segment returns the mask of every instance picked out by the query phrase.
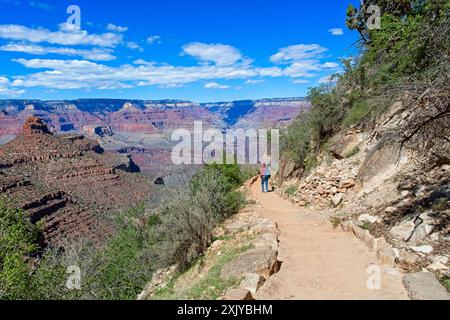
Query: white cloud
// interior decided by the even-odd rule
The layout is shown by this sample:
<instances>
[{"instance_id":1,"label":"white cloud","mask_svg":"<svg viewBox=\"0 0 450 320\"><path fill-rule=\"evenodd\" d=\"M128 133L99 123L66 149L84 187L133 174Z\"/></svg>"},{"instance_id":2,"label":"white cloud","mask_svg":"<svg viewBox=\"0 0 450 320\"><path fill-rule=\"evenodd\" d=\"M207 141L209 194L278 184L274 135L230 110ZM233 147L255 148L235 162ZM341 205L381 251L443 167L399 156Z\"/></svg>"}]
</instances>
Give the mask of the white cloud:
<instances>
[{"instance_id":1,"label":"white cloud","mask_svg":"<svg viewBox=\"0 0 450 320\"><path fill-rule=\"evenodd\" d=\"M209 82L211 83L206 83L204 86L204 88L211 89L228 89L231 87L227 85L222 85L215 82Z\"/></svg>"},{"instance_id":2,"label":"white cloud","mask_svg":"<svg viewBox=\"0 0 450 320\"><path fill-rule=\"evenodd\" d=\"M131 41L132 42L127 42L126 41L125 46L128 48L132 50L137 50L142 52L144 49L135 42Z\"/></svg>"},{"instance_id":3,"label":"white cloud","mask_svg":"<svg viewBox=\"0 0 450 320\"><path fill-rule=\"evenodd\" d=\"M125 64L113 66L87 60L94 60L93 56L88 59L87 54L101 53L94 50L81 51L77 50L71 51L66 48L42 48L38 46L22 48L21 52L33 52L37 54L53 53L70 54L84 56L85 60L41 59L18 59L12 60L30 69L43 69L28 74L12 77L10 87L21 89L29 87L41 87L59 89L117 89L141 86L157 86L165 88L174 88L201 81L205 83L203 87L211 89L226 89L234 87L221 83L227 80L243 80L248 84L255 84L263 82L265 78L284 77L291 78L292 83L306 83L307 79L315 77L325 70L329 71L338 68L338 63L321 61L322 55L327 49L317 45L302 45L292 46L281 49L273 60L279 62L279 66L265 67L257 67L237 49L231 46L220 44L189 43L183 47L184 54L191 55L199 60L198 65L188 66L178 66L165 63L158 63L139 59L130 64ZM142 49L137 43L125 41L124 45L136 50ZM103 48L107 53L111 53L108 48ZM21 43L15 46L26 46Z\"/></svg>"},{"instance_id":4,"label":"white cloud","mask_svg":"<svg viewBox=\"0 0 450 320\"><path fill-rule=\"evenodd\" d=\"M194 42L183 46L183 53L194 57L204 63L212 63L221 66L229 66L241 62L247 64L251 62L248 59L244 58L240 51L236 48L229 45L221 44L209 44Z\"/></svg>"},{"instance_id":5,"label":"white cloud","mask_svg":"<svg viewBox=\"0 0 450 320\"><path fill-rule=\"evenodd\" d=\"M60 31L52 31L42 28L35 29L20 25L0 25L0 38L9 40L24 41L35 43L39 43L46 42L51 44L68 45L72 46L77 45L87 45L105 47L114 47L122 41L122 35L114 33L92 34L88 34L88 32L84 30L75 30L66 24L65 23L60 25Z\"/></svg>"},{"instance_id":6,"label":"white cloud","mask_svg":"<svg viewBox=\"0 0 450 320\"><path fill-rule=\"evenodd\" d=\"M141 60L135 61L135 65L128 64L114 67L83 60L23 59L13 60L30 69L48 69L48 70L15 77L12 85L18 87L45 87L61 89L86 88L101 88L117 86L117 87L143 85L182 85L198 81L208 80L231 79L246 79L254 77L261 77L264 69L256 68L249 66L228 66L202 65L186 67L182 66L174 66L166 64L158 64Z\"/></svg>"},{"instance_id":7,"label":"white cloud","mask_svg":"<svg viewBox=\"0 0 450 320\"><path fill-rule=\"evenodd\" d=\"M16 96L24 93L26 91L24 90L19 90L11 89L10 86L10 80L5 77L1 77L0 75L0 97L5 96Z\"/></svg>"},{"instance_id":8,"label":"white cloud","mask_svg":"<svg viewBox=\"0 0 450 320\"><path fill-rule=\"evenodd\" d=\"M160 43L160 41L161 37L158 35L152 35L154 36L149 36L147 39L147 43L150 44L156 43Z\"/></svg>"},{"instance_id":9,"label":"white cloud","mask_svg":"<svg viewBox=\"0 0 450 320\"><path fill-rule=\"evenodd\" d=\"M339 68L340 65L338 63L332 62L327 62L323 64L322 63L322 68L329 69L334 69Z\"/></svg>"},{"instance_id":10,"label":"white cloud","mask_svg":"<svg viewBox=\"0 0 450 320\"><path fill-rule=\"evenodd\" d=\"M280 50L269 59L275 63L290 63L294 61L303 60L320 57L320 55L328 50L328 49L321 46L317 44L301 44L297 45L294 45L279 49Z\"/></svg>"},{"instance_id":11,"label":"white cloud","mask_svg":"<svg viewBox=\"0 0 450 320\"><path fill-rule=\"evenodd\" d=\"M126 32L128 29L128 27L124 27L112 24L113 23L109 23L107 26L107 30L115 32L120 32L118 33Z\"/></svg>"},{"instance_id":12,"label":"white cloud","mask_svg":"<svg viewBox=\"0 0 450 320\"><path fill-rule=\"evenodd\" d=\"M273 62L284 66L283 68L279 68L283 76L294 78L303 78L298 80L293 80L292 83L306 83L304 78L310 78L316 77L322 70L329 70L338 69L340 65L334 62L328 62L322 63L321 59L325 58L324 54L328 49L318 44L298 44L279 49L277 53L271 56L270 60Z\"/></svg>"},{"instance_id":13,"label":"white cloud","mask_svg":"<svg viewBox=\"0 0 450 320\"><path fill-rule=\"evenodd\" d=\"M344 34L343 29L339 28L331 28L333 29L329 29L328 32L329 32L333 35L336 36L340 36Z\"/></svg>"},{"instance_id":14,"label":"white cloud","mask_svg":"<svg viewBox=\"0 0 450 320\"><path fill-rule=\"evenodd\" d=\"M246 84L257 84L265 82L265 80L263 79L250 79L246 81Z\"/></svg>"},{"instance_id":15,"label":"white cloud","mask_svg":"<svg viewBox=\"0 0 450 320\"><path fill-rule=\"evenodd\" d=\"M38 45L30 44L13 44L0 45L0 51L16 52L20 52L35 55L39 55L56 54L70 56L80 56L87 59L98 61L108 61L116 59L116 57L112 55L112 50L108 49L95 49L97 48L91 50L77 49L65 47L46 47Z\"/></svg>"},{"instance_id":16,"label":"white cloud","mask_svg":"<svg viewBox=\"0 0 450 320\"><path fill-rule=\"evenodd\" d=\"M283 73L287 76L292 77L314 77L315 73L313 72L319 71L321 70L319 62L316 60L301 60L303 61L298 61L294 62L290 65L284 69Z\"/></svg>"}]
</instances>

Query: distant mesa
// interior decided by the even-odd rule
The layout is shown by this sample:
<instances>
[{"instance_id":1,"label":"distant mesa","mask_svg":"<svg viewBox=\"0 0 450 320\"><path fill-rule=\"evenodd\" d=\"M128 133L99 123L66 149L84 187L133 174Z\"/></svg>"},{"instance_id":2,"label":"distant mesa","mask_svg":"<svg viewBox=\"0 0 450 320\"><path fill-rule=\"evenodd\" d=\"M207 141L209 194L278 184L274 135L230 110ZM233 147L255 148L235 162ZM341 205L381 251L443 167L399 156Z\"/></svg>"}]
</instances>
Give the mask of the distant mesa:
<instances>
[{"instance_id":1,"label":"distant mesa","mask_svg":"<svg viewBox=\"0 0 450 320\"><path fill-rule=\"evenodd\" d=\"M90 135L96 135L102 137L107 136L111 136L113 135L113 131L111 127L112 126L102 125L89 125L83 127L83 132L85 132Z\"/></svg>"},{"instance_id":2,"label":"distant mesa","mask_svg":"<svg viewBox=\"0 0 450 320\"><path fill-rule=\"evenodd\" d=\"M49 129L47 125L43 120L39 118L34 116L31 116L26 119L24 126L23 124L22 132L24 135L45 134L53 134Z\"/></svg>"}]
</instances>

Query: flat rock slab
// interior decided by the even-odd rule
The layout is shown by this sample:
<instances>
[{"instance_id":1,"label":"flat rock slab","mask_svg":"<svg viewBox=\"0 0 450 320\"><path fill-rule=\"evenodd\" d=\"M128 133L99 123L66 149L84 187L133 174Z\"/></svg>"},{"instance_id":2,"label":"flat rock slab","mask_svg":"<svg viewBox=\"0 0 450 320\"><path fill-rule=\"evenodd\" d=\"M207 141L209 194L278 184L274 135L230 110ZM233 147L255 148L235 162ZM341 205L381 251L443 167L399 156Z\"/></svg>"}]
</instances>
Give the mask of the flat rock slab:
<instances>
[{"instance_id":1,"label":"flat rock slab","mask_svg":"<svg viewBox=\"0 0 450 320\"><path fill-rule=\"evenodd\" d=\"M233 260L225 265L224 266L221 271L221 277L225 279L234 278L239 278L248 273L255 273L267 278L272 274L276 273L278 266L277 256L278 252L270 247L266 247L251 249L243 253Z\"/></svg>"},{"instance_id":2,"label":"flat rock slab","mask_svg":"<svg viewBox=\"0 0 450 320\"><path fill-rule=\"evenodd\" d=\"M254 299L250 291L246 289L240 289L242 288L234 289L236 288L231 288L227 290L225 296L221 299L224 300L244 301L249 301L254 300Z\"/></svg>"},{"instance_id":3,"label":"flat rock slab","mask_svg":"<svg viewBox=\"0 0 450 320\"><path fill-rule=\"evenodd\" d=\"M416 273L410 273L404 276L404 282L405 286L409 293L411 299L416 300L450 300L450 295L444 287L438 281L433 274L424 272L420 272Z\"/></svg>"}]
</instances>

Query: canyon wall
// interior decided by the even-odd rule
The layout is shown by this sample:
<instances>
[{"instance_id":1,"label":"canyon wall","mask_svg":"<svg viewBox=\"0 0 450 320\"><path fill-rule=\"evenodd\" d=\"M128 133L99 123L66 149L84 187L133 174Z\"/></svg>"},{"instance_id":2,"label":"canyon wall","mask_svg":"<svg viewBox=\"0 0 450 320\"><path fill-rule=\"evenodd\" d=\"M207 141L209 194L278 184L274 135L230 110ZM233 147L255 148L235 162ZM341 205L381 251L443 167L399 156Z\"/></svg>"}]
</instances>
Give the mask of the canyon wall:
<instances>
[{"instance_id":1,"label":"canyon wall","mask_svg":"<svg viewBox=\"0 0 450 320\"><path fill-rule=\"evenodd\" d=\"M165 132L179 128L191 128L194 121L203 121L204 125L218 128L259 126L284 126L297 116L301 111L309 108L309 104L303 98L290 98L286 99L270 99L212 103L198 103L187 101L172 100L152 101L134 100L92 99L65 101L15 100L0 100L0 136L17 135L28 116L37 116L42 119L57 133L82 131L83 127L103 125L110 126L114 132L131 132L149 134Z\"/></svg>"}]
</instances>

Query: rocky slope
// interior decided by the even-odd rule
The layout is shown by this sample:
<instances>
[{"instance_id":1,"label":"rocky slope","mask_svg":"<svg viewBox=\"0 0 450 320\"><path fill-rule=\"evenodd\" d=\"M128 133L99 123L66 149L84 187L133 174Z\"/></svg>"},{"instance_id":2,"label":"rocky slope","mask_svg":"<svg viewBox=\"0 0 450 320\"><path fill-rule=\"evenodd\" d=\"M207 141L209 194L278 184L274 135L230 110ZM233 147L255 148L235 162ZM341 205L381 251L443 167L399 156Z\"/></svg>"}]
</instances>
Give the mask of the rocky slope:
<instances>
[{"instance_id":1,"label":"rocky slope","mask_svg":"<svg viewBox=\"0 0 450 320\"><path fill-rule=\"evenodd\" d=\"M424 281L430 277L422 273L431 273L444 282L450 277L449 267L450 249L450 165L444 160L431 167L427 157L413 148L401 148L400 144L386 144L382 133L395 127L395 123L401 123L404 115L394 111L399 107L394 105L370 130L353 129L340 133L331 139L328 150L323 152L319 158L320 165L307 174L296 169L294 164L288 160L284 161L277 179L280 194L301 207L328 211L332 215L334 224L343 223L343 228L353 233L375 250L380 250L380 243L389 244L380 252L407 272L414 273L419 272L419 275L410 277L414 283Z\"/></svg>"},{"instance_id":2,"label":"rocky slope","mask_svg":"<svg viewBox=\"0 0 450 320\"><path fill-rule=\"evenodd\" d=\"M42 224L42 245L62 244L66 241L91 241L99 245L111 230L104 215L132 206L146 199L149 192L149 185L145 179L138 175L129 173L134 167L128 158L104 151L96 141L77 134L61 135L54 135L41 118L29 117L24 124L21 134L14 140L0 148L0 196L9 198L28 213L31 222Z\"/></svg>"},{"instance_id":3,"label":"rocky slope","mask_svg":"<svg viewBox=\"0 0 450 320\"><path fill-rule=\"evenodd\" d=\"M138 297L139 300L150 299L196 299L207 300L211 299L232 300L252 300L270 278L279 271L280 264L278 260L279 232L277 225L271 220L263 217L255 211L261 206L255 197L251 194L249 189L257 179L255 178L249 181L240 189L247 194L247 207L215 229L214 236L215 240L199 261L187 270L181 270L175 265L165 269L157 270L150 281Z\"/></svg>"}]
</instances>

